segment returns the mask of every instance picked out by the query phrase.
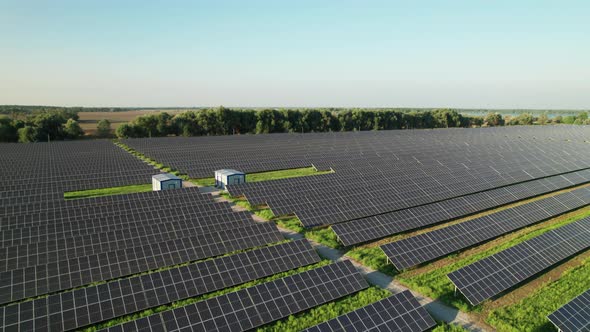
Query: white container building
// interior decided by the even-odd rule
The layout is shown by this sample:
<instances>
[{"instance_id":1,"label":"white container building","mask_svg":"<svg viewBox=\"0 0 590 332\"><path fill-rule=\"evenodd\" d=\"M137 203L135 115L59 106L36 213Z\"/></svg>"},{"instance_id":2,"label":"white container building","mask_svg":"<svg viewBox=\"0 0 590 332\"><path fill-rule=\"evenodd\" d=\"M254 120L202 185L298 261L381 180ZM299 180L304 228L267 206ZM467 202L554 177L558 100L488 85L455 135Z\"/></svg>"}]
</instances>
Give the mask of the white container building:
<instances>
[{"instance_id":1,"label":"white container building","mask_svg":"<svg viewBox=\"0 0 590 332\"><path fill-rule=\"evenodd\" d=\"M230 169L224 169L215 171L215 185L217 188L224 189L226 185L230 185L244 183L246 182L246 174L242 172L236 170Z\"/></svg>"},{"instance_id":2,"label":"white container building","mask_svg":"<svg viewBox=\"0 0 590 332\"><path fill-rule=\"evenodd\" d=\"M152 176L152 183L153 191L165 190L182 188L182 179L172 174L166 173L163 173Z\"/></svg>"}]
</instances>

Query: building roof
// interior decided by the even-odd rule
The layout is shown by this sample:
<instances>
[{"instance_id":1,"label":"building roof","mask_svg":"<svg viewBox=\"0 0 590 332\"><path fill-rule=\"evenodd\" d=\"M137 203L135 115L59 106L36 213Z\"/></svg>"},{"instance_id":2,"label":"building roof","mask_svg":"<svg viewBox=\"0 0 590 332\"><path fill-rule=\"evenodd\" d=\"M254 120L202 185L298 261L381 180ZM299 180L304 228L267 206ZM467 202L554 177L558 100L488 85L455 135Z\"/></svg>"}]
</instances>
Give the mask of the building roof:
<instances>
[{"instance_id":1,"label":"building roof","mask_svg":"<svg viewBox=\"0 0 590 332\"><path fill-rule=\"evenodd\" d=\"M244 174L246 173L242 172L232 169L220 169L222 170L217 170L216 173L218 173L222 175L246 175Z\"/></svg>"},{"instance_id":2,"label":"building roof","mask_svg":"<svg viewBox=\"0 0 590 332\"><path fill-rule=\"evenodd\" d=\"M153 175L152 178L157 180L159 181L176 180L182 180L182 179L172 174L168 173L159 173L161 174Z\"/></svg>"}]
</instances>

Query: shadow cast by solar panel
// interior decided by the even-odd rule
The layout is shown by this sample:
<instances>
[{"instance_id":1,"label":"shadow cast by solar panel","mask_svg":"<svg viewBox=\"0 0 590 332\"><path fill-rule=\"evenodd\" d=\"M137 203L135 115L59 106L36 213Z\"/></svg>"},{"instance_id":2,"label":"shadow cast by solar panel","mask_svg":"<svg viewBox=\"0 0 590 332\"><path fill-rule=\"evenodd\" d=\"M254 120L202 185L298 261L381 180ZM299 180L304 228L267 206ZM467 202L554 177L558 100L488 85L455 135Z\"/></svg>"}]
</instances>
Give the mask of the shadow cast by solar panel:
<instances>
[{"instance_id":1,"label":"shadow cast by solar panel","mask_svg":"<svg viewBox=\"0 0 590 332\"><path fill-rule=\"evenodd\" d=\"M370 272L366 274L366 278L367 276L368 280L372 280L374 275L375 276L381 274L385 274L389 277L392 278L392 283L393 281L393 277L401 273L392 269L392 271L391 271L387 269L378 269L380 270ZM375 278L378 279L381 277L379 275L379 278Z\"/></svg>"},{"instance_id":2,"label":"shadow cast by solar panel","mask_svg":"<svg viewBox=\"0 0 590 332\"><path fill-rule=\"evenodd\" d=\"M554 331L556 330L553 324L549 322L544 322L540 325L535 327L530 331L533 332L545 332Z\"/></svg>"}]
</instances>

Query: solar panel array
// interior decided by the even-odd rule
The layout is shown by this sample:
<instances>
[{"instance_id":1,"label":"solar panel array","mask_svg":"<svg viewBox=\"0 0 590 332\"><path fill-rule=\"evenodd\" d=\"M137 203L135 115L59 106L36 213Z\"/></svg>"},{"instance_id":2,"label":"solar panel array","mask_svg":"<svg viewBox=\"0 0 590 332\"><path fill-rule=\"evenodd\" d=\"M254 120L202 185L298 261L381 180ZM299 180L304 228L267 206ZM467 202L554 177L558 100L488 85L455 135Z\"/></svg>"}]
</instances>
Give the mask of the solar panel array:
<instances>
[{"instance_id":1,"label":"solar panel array","mask_svg":"<svg viewBox=\"0 0 590 332\"><path fill-rule=\"evenodd\" d=\"M303 266L315 263L320 260L316 252L306 240L298 240L210 260L194 263L184 266L134 277L115 280L102 284L56 294L31 301L23 302L0 308L0 321L5 328L26 331L61 331L79 328L161 305L211 292Z\"/></svg>"},{"instance_id":2,"label":"solar panel array","mask_svg":"<svg viewBox=\"0 0 590 332\"><path fill-rule=\"evenodd\" d=\"M5 185L0 191L0 301L3 326L25 330L62 330L73 329L192 296L209 292L316 262L320 259L307 242L299 241L264 247L285 240L273 223L254 223L250 212L233 212L229 203L217 203L212 196L201 194L197 187L64 201L63 191L127 184L149 183L156 170L108 141L82 142L0 146L0 173L14 175L0 179L0 183ZM258 247L263 248L210 260L202 260Z\"/></svg>"},{"instance_id":3,"label":"solar panel array","mask_svg":"<svg viewBox=\"0 0 590 332\"><path fill-rule=\"evenodd\" d=\"M588 139L588 131L581 126L555 126L553 127L522 127L474 129L457 129L406 131L387 131L293 134L247 135L129 139L122 141L127 145L158 161L189 174L193 178L212 177L215 169L234 168L248 173L310 166L313 165L320 169L335 169L354 168L357 162L391 157L392 163L402 162L406 159L422 163L433 153L442 161L451 160L453 156L444 157L447 152L458 152L462 150L474 152L488 141L490 145L498 143L494 148L498 150L510 150L529 149L526 144L517 141L538 141L547 140L554 143L568 138L573 146ZM460 159L469 159L466 154ZM268 153L270 151L281 153Z\"/></svg>"},{"instance_id":4,"label":"solar panel array","mask_svg":"<svg viewBox=\"0 0 590 332\"><path fill-rule=\"evenodd\" d=\"M410 291L407 290L400 293L393 295L369 305L310 328L306 329L305 332L343 332L388 331L419 332L427 330L435 326L436 323L424 308L417 301Z\"/></svg>"},{"instance_id":5,"label":"solar panel array","mask_svg":"<svg viewBox=\"0 0 590 332\"><path fill-rule=\"evenodd\" d=\"M528 203L439 229L421 234L398 241L382 245L381 248L396 268L400 270L420 264L452 253L486 241L521 228L528 226L564 213L590 204L590 188L581 188L571 191Z\"/></svg>"},{"instance_id":6,"label":"solar panel array","mask_svg":"<svg viewBox=\"0 0 590 332\"><path fill-rule=\"evenodd\" d=\"M240 228L165 241L157 243L140 245L126 249L61 260L56 262L15 269L0 273L0 304L19 300L31 297L81 286L100 281L108 280L173 265L220 255L279 241L283 239L281 235L272 223L247 226Z\"/></svg>"},{"instance_id":7,"label":"solar panel array","mask_svg":"<svg viewBox=\"0 0 590 332\"><path fill-rule=\"evenodd\" d=\"M370 241L398 233L431 225L469 215L514 202L585 183L590 182L590 170L585 170L512 185L475 194L459 197L441 202L428 204L403 210L355 220L348 222L333 225L332 229L342 244L348 246Z\"/></svg>"},{"instance_id":8,"label":"solar panel array","mask_svg":"<svg viewBox=\"0 0 590 332\"><path fill-rule=\"evenodd\" d=\"M377 215L466 195L516 183L588 168L589 160L578 151L570 150L579 144L581 149L586 150L580 142L570 145L550 139L553 129L527 130L519 137L511 137L517 129L502 128L497 130L461 131L435 131L415 137L410 134L399 137L389 133L380 134L349 135L356 140L354 148L362 155L356 159L352 147L341 147L335 144L331 149L349 149L346 159L334 161L334 174L274 181L262 183L251 183L229 186L229 192L233 195L244 195L251 204L267 203L276 215L295 213L305 226L310 227L330 224ZM347 143L349 136L339 137ZM383 151L374 151L384 146L388 149ZM410 137L417 141L406 142Z\"/></svg>"},{"instance_id":9,"label":"solar panel array","mask_svg":"<svg viewBox=\"0 0 590 332\"><path fill-rule=\"evenodd\" d=\"M588 290L549 315L548 318L560 331L567 332L575 332L590 331L590 290Z\"/></svg>"},{"instance_id":10,"label":"solar panel array","mask_svg":"<svg viewBox=\"0 0 590 332\"><path fill-rule=\"evenodd\" d=\"M228 203L218 203L194 188L64 201L62 192L146 183L159 171L106 140L29 144L0 144L0 326L23 330L61 330L78 329L157 306L215 291L317 262L319 257L305 240L267 246L284 240L274 223L255 223L248 212L234 212ZM188 138L131 139L124 142L159 162L195 177L211 177L216 169L231 168L252 172L310 166L336 170L332 174L229 186L231 194L244 194L252 204L267 203L277 215L295 213L307 227L353 221L342 225L341 241L365 241L374 236L448 220L486 208L587 182L590 174L589 130L583 126L557 126L553 127L494 128L479 130L449 130L267 135ZM184 330L189 329L222 330L251 329L363 289L368 284L349 262L340 262L168 311L111 328L115 330L128 329ZM380 303L361 309L358 324L375 325L379 329L404 326L404 330L425 330L431 323L412 299L393 296L386 316ZM323 325L331 328L346 321L345 316ZM553 213L563 208L557 202L546 210ZM564 202L566 207L578 202L572 198ZM379 227L367 227L379 220Z\"/></svg>"},{"instance_id":11,"label":"solar panel array","mask_svg":"<svg viewBox=\"0 0 590 332\"><path fill-rule=\"evenodd\" d=\"M146 317L117 326L109 328L108 331L137 331L141 330L162 331L179 331L183 330L204 331L245 331L334 300L361 290L368 287L367 283L350 261L343 261L251 287Z\"/></svg>"},{"instance_id":12,"label":"solar panel array","mask_svg":"<svg viewBox=\"0 0 590 332\"><path fill-rule=\"evenodd\" d=\"M63 191L70 191L103 188L134 184L150 183L152 175L160 172L152 166L143 162L115 145L110 140L93 140L26 144L0 144L0 206L6 206L19 201L36 202L43 202L49 199L63 199ZM34 192L29 188L34 185Z\"/></svg>"},{"instance_id":13,"label":"solar panel array","mask_svg":"<svg viewBox=\"0 0 590 332\"><path fill-rule=\"evenodd\" d=\"M573 255L590 248L590 218L586 218L548 232L481 260L448 274L448 276L453 283L472 305L476 305L509 289L544 270Z\"/></svg>"}]
</instances>

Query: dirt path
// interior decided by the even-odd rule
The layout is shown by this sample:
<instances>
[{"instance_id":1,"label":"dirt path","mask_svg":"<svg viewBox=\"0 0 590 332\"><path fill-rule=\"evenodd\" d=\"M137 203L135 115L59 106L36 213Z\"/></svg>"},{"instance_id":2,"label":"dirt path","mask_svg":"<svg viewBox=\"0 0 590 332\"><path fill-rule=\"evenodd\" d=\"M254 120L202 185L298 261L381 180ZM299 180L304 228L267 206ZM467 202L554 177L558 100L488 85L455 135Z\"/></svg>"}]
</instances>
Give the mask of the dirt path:
<instances>
[{"instance_id":1,"label":"dirt path","mask_svg":"<svg viewBox=\"0 0 590 332\"><path fill-rule=\"evenodd\" d=\"M489 331L494 329L482 323L478 318L447 305L437 300L432 299L414 291L410 290L417 299L436 320L444 321L448 323L456 324L470 331L478 332ZM345 256L342 251L328 247L314 241L307 239L318 252L321 256L334 262L345 260L350 260L367 279L372 284L388 290L395 294L409 289L402 285L389 276L359 263ZM247 209L237 205L223 197L219 196L219 192L205 190L202 192L207 192L213 195L217 201L230 202L234 211L247 211ZM286 229L277 226L285 238L292 239L301 239L305 237L302 234ZM269 221L256 215L252 214L254 220L258 222L267 222Z\"/></svg>"}]
</instances>

